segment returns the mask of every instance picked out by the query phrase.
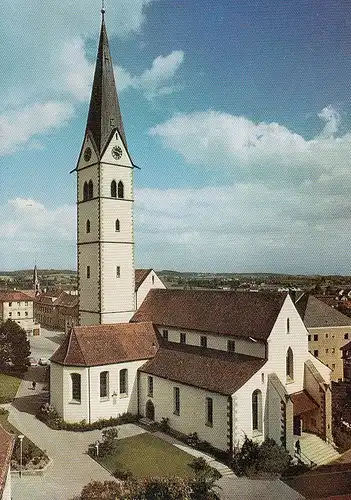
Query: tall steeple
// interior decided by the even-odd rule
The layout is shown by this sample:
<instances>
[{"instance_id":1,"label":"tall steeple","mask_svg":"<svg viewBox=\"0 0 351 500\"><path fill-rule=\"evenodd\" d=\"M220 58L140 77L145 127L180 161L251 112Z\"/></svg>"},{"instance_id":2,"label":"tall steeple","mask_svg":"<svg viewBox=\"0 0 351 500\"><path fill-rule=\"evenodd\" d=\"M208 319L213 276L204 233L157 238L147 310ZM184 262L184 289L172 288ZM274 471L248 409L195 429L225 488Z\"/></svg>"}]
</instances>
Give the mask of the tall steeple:
<instances>
[{"instance_id":1,"label":"tall steeple","mask_svg":"<svg viewBox=\"0 0 351 500\"><path fill-rule=\"evenodd\" d=\"M113 133L117 131L121 138L126 148L127 146L120 108L117 94L112 61L109 45L104 16L105 11L103 7L102 12L102 19L98 51L91 97L86 129L94 143L98 157L101 157Z\"/></svg>"},{"instance_id":2,"label":"tall steeple","mask_svg":"<svg viewBox=\"0 0 351 500\"><path fill-rule=\"evenodd\" d=\"M33 273L33 285L35 296L39 295L40 293L40 285L38 277L37 266L35 265Z\"/></svg>"},{"instance_id":3,"label":"tall steeple","mask_svg":"<svg viewBox=\"0 0 351 500\"><path fill-rule=\"evenodd\" d=\"M134 240L133 227L133 205L134 201L133 178L134 166L127 149L126 140L117 94L103 11L100 37L92 92L85 134L76 169L77 175L77 251L79 298L79 321L81 325L89 325L125 322L129 321L135 310Z\"/></svg>"}]
</instances>

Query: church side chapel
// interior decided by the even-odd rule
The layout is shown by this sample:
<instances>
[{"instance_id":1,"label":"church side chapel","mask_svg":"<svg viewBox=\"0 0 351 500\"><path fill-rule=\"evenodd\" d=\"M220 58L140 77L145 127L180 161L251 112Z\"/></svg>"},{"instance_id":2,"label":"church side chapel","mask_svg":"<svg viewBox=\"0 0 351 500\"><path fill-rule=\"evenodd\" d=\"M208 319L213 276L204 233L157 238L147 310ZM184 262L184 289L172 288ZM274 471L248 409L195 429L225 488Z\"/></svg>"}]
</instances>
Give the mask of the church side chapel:
<instances>
[{"instance_id":1,"label":"church side chapel","mask_svg":"<svg viewBox=\"0 0 351 500\"><path fill-rule=\"evenodd\" d=\"M118 100L103 10L102 23L92 92L84 140L75 171L77 175L79 310L79 326L74 326L51 359L51 402L66 422L86 421L91 422L129 412L157 421L167 417L171 427L185 434L196 432L201 440L205 440L218 449L231 452L248 437L261 442L268 436L281 444L293 455L296 440L309 433L316 435L326 442L332 442L330 369L308 353L308 333L289 294L178 290L167 290L150 269L144 279L141 297L136 304L134 258L133 213L133 172L135 167L128 147Z\"/></svg>"}]
</instances>

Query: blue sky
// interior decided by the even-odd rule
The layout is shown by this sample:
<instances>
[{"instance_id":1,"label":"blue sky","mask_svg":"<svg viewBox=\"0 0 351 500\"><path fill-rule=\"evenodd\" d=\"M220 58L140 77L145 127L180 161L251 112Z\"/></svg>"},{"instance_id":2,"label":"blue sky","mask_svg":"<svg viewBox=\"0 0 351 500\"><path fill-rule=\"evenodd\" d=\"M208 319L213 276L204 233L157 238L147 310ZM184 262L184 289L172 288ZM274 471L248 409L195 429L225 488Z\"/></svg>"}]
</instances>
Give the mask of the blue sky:
<instances>
[{"instance_id":1,"label":"blue sky","mask_svg":"<svg viewBox=\"0 0 351 500\"><path fill-rule=\"evenodd\" d=\"M137 267L222 272L278 272L318 274L350 274L351 158L351 4L341 0L223 0L216 2L205 0L106 0L106 21L129 150L141 170L135 172L135 226ZM2 67L0 75L0 206L0 270L34 267L75 268L75 175L68 172L75 167L84 132L100 23L99 0L52 1L5 0L0 25L4 40L0 48Z\"/></svg>"}]
</instances>

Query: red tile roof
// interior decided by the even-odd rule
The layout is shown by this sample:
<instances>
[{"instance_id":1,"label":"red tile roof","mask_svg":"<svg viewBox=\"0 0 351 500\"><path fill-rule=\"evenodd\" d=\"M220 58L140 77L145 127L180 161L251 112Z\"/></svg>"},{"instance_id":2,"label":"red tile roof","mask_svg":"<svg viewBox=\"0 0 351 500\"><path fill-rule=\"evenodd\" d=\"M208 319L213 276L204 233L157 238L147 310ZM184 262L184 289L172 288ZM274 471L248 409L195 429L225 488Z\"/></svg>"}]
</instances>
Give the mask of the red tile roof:
<instances>
[{"instance_id":1,"label":"red tile roof","mask_svg":"<svg viewBox=\"0 0 351 500\"><path fill-rule=\"evenodd\" d=\"M64 290L54 302L54 306L73 307L77 306L79 301L78 296L76 295L67 294Z\"/></svg>"},{"instance_id":2,"label":"red tile roof","mask_svg":"<svg viewBox=\"0 0 351 500\"><path fill-rule=\"evenodd\" d=\"M8 470L10 466L11 457L15 439L15 435L8 433L0 424L0 498L1 498L5 486Z\"/></svg>"},{"instance_id":3,"label":"red tile roof","mask_svg":"<svg viewBox=\"0 0 351 500\"><path fill-rule=\"evenodd\" d=\"M152 270L153 269L136 269L135 272L135 291L137 291L146 278Z\"/></svg>"},{"instance_id":4,"label":"red tile roof","mask_svg":"<svg viewBox=\"0 0 351 500\"><path fill-rule=\"evenodd\" d=\"M150 321L145 323L132 324L128 323L124 324L97 325L87 326L76 326L66 336L61 345L51 357L51 361L60 364L68 366L96 366L136 360L148 359L154 356L159 346L156 330Z\"/></svg>"},{"instance_id":5,"label":"red tile roof","mask_svg":"<svg viewBox=\"0 0 351 500\"><path fill-rule=\"evenodd\" d=\"M0 302L21 301L33 301L32 297L29 296L20 291L0 291Z\"/></svg>"},{"instance_id":6,"label":"red tile roof","mask_svg":"<svg viewBox=\"0 0 351 500\"><path fill-rule=\"evenodd\" d=\"M241 387L258 371L264 366L266 360L245 355L181 344L167 342L162 344L155 357L144 364L139 371L187 385L198 387L209 391L227 395L231 395Z\"/></svg>"},{"instance_id":7,"label":"red tile roof","mask_svg":"<svg viewBox=\"0 0 351 500\"><path fill-rule=\"evenodd\" d=\"M241 337L251 337L258 340L266 340L269 336L286 297L287 293L260 293L221 291L155 289L150 291L138 310L131 319L132 322L151 321L156 325L160 325Z\"/></svg>"},{"instance_id":8,"label":"red tile roof","mask_svg":"<svg viewBox=\"0 0 351 500\"><path fill-rule=\"evenodd\" d=\"M294 415L300 415L309 411L319 408L318 404L306 390L291 394L290 396L293 403L293 409Z\"/></svg>"}]
</instances>

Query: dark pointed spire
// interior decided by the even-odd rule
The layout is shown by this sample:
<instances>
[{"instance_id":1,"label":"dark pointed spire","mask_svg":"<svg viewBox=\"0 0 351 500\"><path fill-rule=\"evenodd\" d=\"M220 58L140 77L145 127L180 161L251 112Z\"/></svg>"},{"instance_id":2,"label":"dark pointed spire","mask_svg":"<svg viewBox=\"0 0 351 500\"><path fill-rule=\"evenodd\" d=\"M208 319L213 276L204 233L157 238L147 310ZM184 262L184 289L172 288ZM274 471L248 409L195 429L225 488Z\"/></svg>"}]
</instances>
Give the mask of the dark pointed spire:
<instances>
[{"instance_id":1,"label":"dark pointed spire","mask_svg":"<svg viewBox=\"0 0 351 500\"><path fill-rule=\"evenodd\" d=\"M98 155L102 154L111 135L112 131L117 130L124 143L125 147L127 146L116 88L113 70L113 65L110 53L108 40L104 18L105 9L102 4L102 20L99 44L97 57L92 91L87 123L86 132L89 132L96 145Z\"/></svg>"}]
</instances>

